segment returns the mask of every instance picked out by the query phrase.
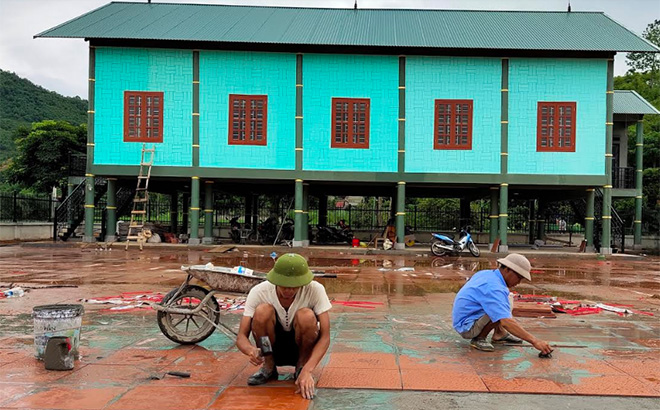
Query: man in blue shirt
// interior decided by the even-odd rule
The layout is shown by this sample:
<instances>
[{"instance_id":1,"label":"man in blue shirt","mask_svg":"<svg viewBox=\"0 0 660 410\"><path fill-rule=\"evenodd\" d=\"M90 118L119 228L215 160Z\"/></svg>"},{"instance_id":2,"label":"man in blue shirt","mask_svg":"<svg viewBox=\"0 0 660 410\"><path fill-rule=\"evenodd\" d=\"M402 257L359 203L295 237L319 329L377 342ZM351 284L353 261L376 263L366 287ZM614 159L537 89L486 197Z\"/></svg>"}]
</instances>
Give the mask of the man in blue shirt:
<instances>
[{"instance_id":1,"label":"man in blue shirt","mask_svg":"<svg viewBox=\"0 0 660 410\"><path fill-rule=\"evenodd\" d=\"M531 265L527 258L519 254L510 254L505 258L496 260L500 265L498 269L480 271L473 275L457 294L454 303L452 315L454 328L463 338L471 340L470 344L473 348L484 351L494 351L493 344L511 343L518 344L524 340L528 342L544 354L549 354L552 350L548 343L538 339L523 329L511 314L512 307L509 298L510 289L518 285L524 279L531 281ZM487 340L488 334L494 330L490 344Z\"/></svg>"}]
</instances>

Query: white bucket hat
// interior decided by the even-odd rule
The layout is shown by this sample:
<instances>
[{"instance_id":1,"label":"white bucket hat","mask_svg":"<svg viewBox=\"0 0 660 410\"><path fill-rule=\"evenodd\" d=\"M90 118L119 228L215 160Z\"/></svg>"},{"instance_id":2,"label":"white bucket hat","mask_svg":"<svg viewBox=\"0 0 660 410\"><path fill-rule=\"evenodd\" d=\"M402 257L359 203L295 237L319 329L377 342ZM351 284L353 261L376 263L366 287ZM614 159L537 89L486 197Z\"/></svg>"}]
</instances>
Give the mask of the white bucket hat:
<instances>
[{"instance_id":1,"label":"white bucket hat","mask_svg":"<svg viewBox=\"0 0 660 410\"><path fill-rule=\"evenodd\" d=\"M528 259L524 256L520 254L513 253L508 255L504 258L498 259L497 262L511 269L521 276L531 282L531 276L530 272L531 268L531 264Z\"/></svg>"}]
</instances>

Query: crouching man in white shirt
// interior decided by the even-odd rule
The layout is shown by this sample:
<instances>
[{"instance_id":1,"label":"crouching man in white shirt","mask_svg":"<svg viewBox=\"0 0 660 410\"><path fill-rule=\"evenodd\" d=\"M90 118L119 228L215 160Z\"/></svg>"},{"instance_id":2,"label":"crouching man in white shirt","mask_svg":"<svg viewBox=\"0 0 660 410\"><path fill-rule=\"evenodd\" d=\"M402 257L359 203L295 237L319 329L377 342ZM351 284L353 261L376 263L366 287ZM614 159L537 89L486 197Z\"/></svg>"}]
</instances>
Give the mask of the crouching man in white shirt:
<instances>
[{"instance_id":1,"label":"crouching man in white shirt","mask_svg":"<svg viewBox=\"0 0 660 410\"><path fill-rule=\"evenodd\" d=\"M313 281L313 276L304 257L297 254L290 253L281 256L267 276L267 280L251 289L246 300L244 315L241 321L236 344L239 350L247 356L253 365L262 365L260 370L248 378L248 385L259 385L278 378L277 366L295 366L295 382L302 397L312 400L315 390L315 382L311 373L326 353L330 342L330 325L328 312L332 306L322 284ZM261 339L264 335L268 337L272 346L273 354L262 356ZM258 347L253 346L249 339L251 331Z\"/></svg>"}]
</instances>

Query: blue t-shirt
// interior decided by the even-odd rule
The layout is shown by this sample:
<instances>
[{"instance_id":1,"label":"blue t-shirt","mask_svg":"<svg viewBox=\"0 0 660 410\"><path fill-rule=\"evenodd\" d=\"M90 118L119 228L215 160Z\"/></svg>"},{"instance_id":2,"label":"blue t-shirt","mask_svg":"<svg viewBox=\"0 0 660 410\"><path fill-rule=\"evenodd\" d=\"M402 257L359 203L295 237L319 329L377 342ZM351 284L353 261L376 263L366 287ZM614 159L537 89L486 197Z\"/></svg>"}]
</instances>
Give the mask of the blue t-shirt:
<instances>
[{"instance_id":1,"label":"blue t-shirt","mask_svg":"<svg viewBox=\"0 0 660 410\"><path fill-rule=\"evenodd\" d=\"M457 294L454 302L452 314L453 318L453 327L457 332L462 333L471 329L475 321L485 314L494 322L511 317L511 309L509 301L509 290L503 277L498 269L493 270L486 270L480 271L473 275Z\"/></svg>"}]
</instances>

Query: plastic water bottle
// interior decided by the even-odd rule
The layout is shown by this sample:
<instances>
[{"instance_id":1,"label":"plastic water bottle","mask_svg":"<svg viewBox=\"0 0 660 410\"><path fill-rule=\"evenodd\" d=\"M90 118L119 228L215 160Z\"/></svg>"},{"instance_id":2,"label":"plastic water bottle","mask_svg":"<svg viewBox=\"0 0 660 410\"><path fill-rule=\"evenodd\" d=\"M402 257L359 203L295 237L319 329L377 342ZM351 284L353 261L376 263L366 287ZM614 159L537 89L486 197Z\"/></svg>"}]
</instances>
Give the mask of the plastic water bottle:
<instances>
[{"instance_id":1,"label":"plastic water bottle","mask_svg":"<svg viewBox=\"0 0 660 410\"><path fill-rule=\"evenodd\" d=\"M20 297L24 296L24 290L20 287L14 287L14 288L4 291L3 292L4 296L8 298L15 297Z\"/></svg>"}]
</instances>

